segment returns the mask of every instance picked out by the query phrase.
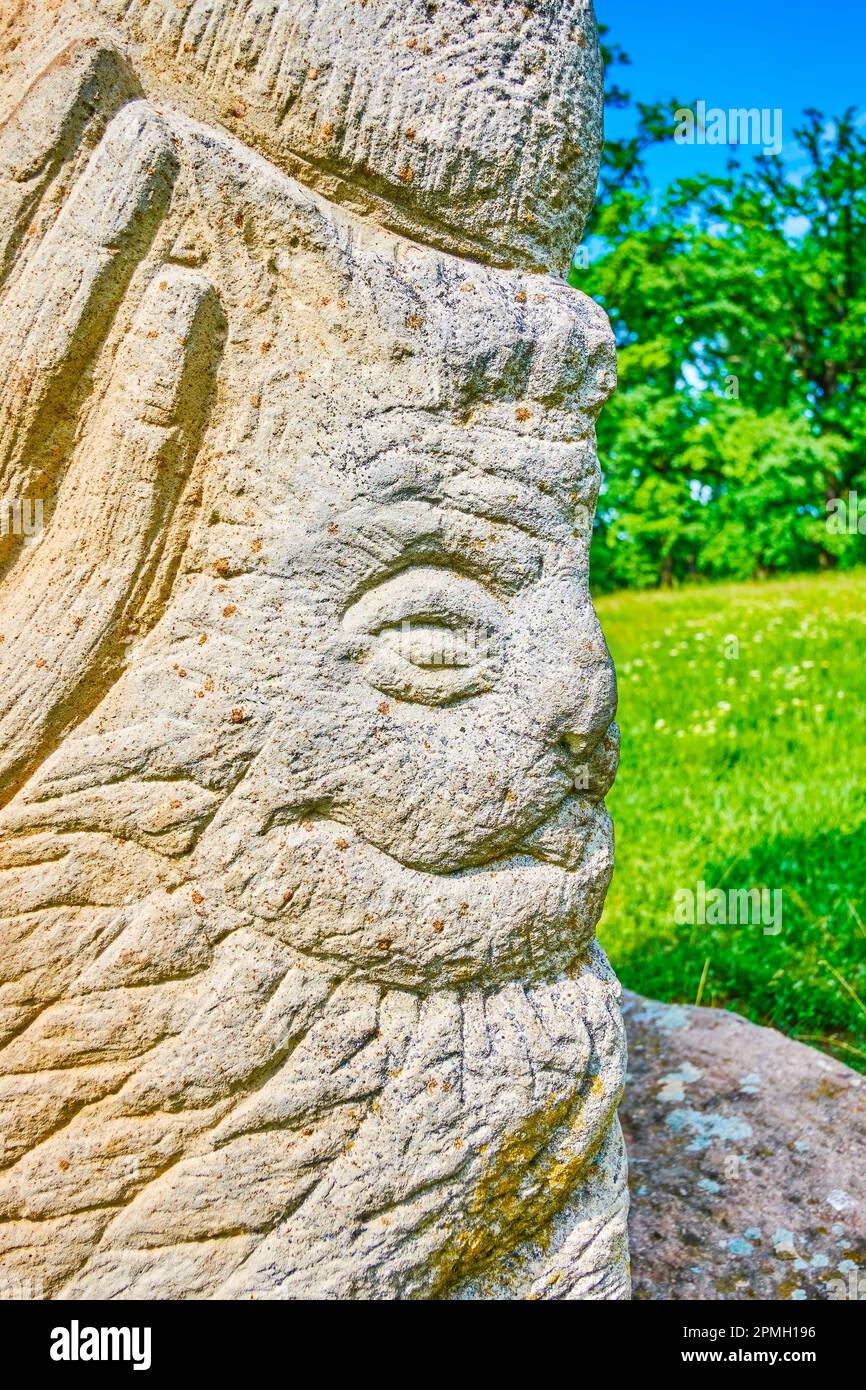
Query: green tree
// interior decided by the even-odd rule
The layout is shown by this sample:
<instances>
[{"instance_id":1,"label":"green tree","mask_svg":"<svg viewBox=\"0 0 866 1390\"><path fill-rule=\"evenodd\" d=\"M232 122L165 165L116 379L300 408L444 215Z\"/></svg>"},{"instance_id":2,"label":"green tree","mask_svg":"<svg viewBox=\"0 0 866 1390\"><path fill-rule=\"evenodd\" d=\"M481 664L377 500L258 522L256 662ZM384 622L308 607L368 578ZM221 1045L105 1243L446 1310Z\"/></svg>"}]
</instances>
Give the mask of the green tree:
<instances>
[{"instance_id":1,"label":"green tree","mask_svg":"<svg viewBox=\"0 0 866 1390\"><path fill-rule=\"evenodd\" d=\"M765 155L746 168L731 159L726 176L681 179L655 200L647 186L643 155L654 141L672 137L675 103L635 106L636 134L608 150L592 232L601 251L586 270L572 272L572 282L598 299L610 315L619 345L620 389L598 423L605 481L592 553L595 588L665 584L695 576L743 578L774 572L859 563L866 559L866 536L827 530L828 499L866 493L866 146L852 109L833 121L808 110L794 136L801 159L793 163ZM612 84L611 104L628 104L632 98Z\"/></svg>"}]
</instances>

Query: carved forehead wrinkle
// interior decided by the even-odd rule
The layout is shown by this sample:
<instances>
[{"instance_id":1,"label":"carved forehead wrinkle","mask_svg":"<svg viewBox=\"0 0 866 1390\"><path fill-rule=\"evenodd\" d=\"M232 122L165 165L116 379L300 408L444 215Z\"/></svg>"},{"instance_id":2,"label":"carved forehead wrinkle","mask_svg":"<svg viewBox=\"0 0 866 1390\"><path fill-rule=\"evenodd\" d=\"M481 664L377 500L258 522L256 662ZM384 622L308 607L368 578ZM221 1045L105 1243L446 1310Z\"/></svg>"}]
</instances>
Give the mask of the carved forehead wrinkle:
<instances>
[{"instance_id":1,"label":"carved forehead wrinkle","mask_svg":"<svg viewBox=\"0 0 866 1390\"><path fill-rule=\"evenodd\" d=\"M551 407L586 410L595 415L615 385L615 354L612 334L602 309L586 296L559 282L481 268L472 292L459 292L459 298L442 301L443 357L452 374L449 385L458 392L468 384L483 399L535 400Z\"/></svg>"},{"instance_id":2,"label":"carved forehead wrinkle","mask_svg":"<svg viewBox=\"0 0 866 1390\"><path fill-rule=\"evenodd\" d=\"M340 362L357 362L361 374L352 383L353 406L359 393L374 401L390 395L407 407L414 399L429 407L533 399L570 417L571 433L581 415L594 417L616 383L614 339L605 314L592 299L557 279L479 265L379 229L373 234L348 213L337 215L307 195L302 208L304 219L321 234L316 253L332 284L329 294L311 300L309 252L294 265L294 253L280 252L286 310L299 316L302 333L320 343L319 375L332 349ZM350 333L334 342L327 333L336 311Z\"/></svg>"},{"instance_id":3,"label":"carved forehead wrinkle","mask_svg":"<svg viewBox=\"0 0 866 1390\"><path fill-rule=\"evenodd\" d=\"M561 415L551 419L550 433L573 432L588 425L613 390L616 382L615 344L605 313L593 300L560 281L468 263L429 249L385 274L378 256L360 256L354 247L355 265L370 292L370 304L385 333L396 335L401 357L391 364L393 385L417 363L429 364L437 378L437 403L463 404L535 401ZM407 315L407 300L414 310Z\"/></svg>"},{"instance_id":4,"label":"carved forehead wrinkle","mask_svg":"<svg viewBox=\"0 0 866 1390\"><path fill-rule=\"evenodd\" d=\"M592 438L558 441L523 430L513 420L510 428L490 423L494 412L481 409L468 419L438 412L389 410L356 421L352 430L336 439L329 437L326 422L314 435L314 446L294 450L295 470L305 494L325 498L335 495L378 501L418 498L434 501L476 493L479 501L487 496L498 510L510 499L521 499L524 509L536 502L539 520L551 514L552 498L561 505L594 495L600 479ZM272 418L264 413L260 446L270 456L293 448L281 414Z\"/></svg>"}]
</instances>

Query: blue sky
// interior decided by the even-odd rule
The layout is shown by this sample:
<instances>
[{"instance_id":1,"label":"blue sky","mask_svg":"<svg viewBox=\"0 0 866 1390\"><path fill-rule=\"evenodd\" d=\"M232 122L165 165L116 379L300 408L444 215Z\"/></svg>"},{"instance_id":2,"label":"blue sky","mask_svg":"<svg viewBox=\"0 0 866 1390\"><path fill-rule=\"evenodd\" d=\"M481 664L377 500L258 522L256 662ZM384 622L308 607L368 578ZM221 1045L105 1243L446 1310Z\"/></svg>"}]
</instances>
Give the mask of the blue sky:
<instances>
[{"instance_id":1,"label":"blue sky","mask_svg":"<svg viewBox=\"0 0 866 1390\"><path fill-rule=\"evenodd\" d=\"M618 84L632 91L637 98L651 100L675 96L687 105L703 98L709 107L782 109L783 153L789 156L792 131L804 107L814 106L831 114L853 105L866 114L866 0L721 0L683 5L674 0L594 0L599 23L609 25L609 38L624 47L633 65L614 69ZM656 187L701 169L721 173L730 151L725 147L676 146L673 142L653 152L648 165ZM608 114L608 132L613 135L625 133L629 123L623 113Z\"/></svg>"}]
</instances>

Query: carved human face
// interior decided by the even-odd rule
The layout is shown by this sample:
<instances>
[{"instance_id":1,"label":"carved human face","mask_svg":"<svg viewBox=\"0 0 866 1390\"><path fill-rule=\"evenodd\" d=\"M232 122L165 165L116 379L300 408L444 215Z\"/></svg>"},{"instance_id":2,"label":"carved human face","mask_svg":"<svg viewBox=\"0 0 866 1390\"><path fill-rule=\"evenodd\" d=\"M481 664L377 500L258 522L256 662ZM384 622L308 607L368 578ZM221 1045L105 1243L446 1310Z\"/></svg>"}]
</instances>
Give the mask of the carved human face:
<instances>
[{"instance_id":1,"label":"carved human face","mask_svg":"<svg viewBox=\"0 0 866 1390\"><path fill-rule=\"evenodd\" d=\"M583 546L566 535L571 519L557 499L582 465L579 447L554 445L503 429L429 422L421 416L403 415L374 423L365 447L375 457L374 476L326 526L315 554L324 593L311 607L310 622L321 612L321 676L328 706L340 708L333 769L320 780L315 798L330 801L330 814L406 866L436 873L452 872L506 857L568 797L585 788L583 774L603 779L599 744L613 717L615 694L610 660L586 589Z\"/></svg>"},{"instance_id":2,"label":"carved human face","mask_svg":"<svg viewBox=\"0 0 866 1390\"><path fill-rule=\"evenodd\" d=\"M590 419L565 443L558 420L493 380L484 403L453 411L408 408L396 391L351 421L337 411L317 421L315 454L297 435L296 415L278 381L262 393L256 448L272 468L289 452L296 460L291 499L261 529L260 546L285 578L291 616L283 628L279 715L254 782L258 799L256 872L237 904L284 919L293 944L351 961L377 980L415 984L540 976L569 964L586 949L601 909L612 865L612 832L601 800L613 777L617 756L615 675L587 588L588 529L599 481ZM593 409L607 392L604 380L586 393ZM494 287L498 272L481 272Z\"/></svg>"}]
</instances>

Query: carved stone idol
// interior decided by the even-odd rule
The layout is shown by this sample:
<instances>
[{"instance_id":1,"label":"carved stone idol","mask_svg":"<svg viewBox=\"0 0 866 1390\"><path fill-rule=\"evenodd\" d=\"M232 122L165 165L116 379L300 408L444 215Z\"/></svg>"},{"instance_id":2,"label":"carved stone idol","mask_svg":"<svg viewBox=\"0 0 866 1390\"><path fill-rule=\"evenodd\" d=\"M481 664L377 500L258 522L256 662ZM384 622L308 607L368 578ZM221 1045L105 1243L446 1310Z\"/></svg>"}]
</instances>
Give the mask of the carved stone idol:
<instances>
[{"instance_id":1,"label":"carved stone idol","mask_svg":"<svg viewBox=\"0 0 866 1390\"><path fill-rule=\"evenodd\" d=\"M625 1157L616 1113L625 1067L618 985L593 936L612 868L612 830L603 802L617 763L614 670L587 591L587 553L599 478L593 423L616 378L612 337L601 309L560 280L591 201L600 149L602 73L590 0L77 0L42 6L0 0L5 121L0 132L0 548L0 1276L53 1298L627 1298Z\"/></svg>"}]
</instances>

